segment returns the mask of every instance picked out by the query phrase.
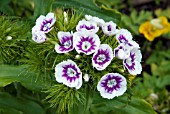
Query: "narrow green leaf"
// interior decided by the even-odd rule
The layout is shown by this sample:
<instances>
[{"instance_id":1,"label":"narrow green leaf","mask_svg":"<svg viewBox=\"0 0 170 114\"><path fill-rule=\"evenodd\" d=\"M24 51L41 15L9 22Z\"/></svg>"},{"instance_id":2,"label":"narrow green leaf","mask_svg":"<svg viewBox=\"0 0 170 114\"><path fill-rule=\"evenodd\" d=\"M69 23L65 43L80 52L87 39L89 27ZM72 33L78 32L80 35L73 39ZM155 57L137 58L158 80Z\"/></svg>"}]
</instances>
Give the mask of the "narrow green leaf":
<instances>
[{"instance_id":1,"label":"narrow green leaf","mask_svg":"<svg viewBox=\"0 0 170 114\"><path fill-rule=\"evenodd\" d=\"M36 74L32 72L26 72L26 68L29 66L23 65L19 66L5 65L0 65L0 87L3 87L13 82L19 82L25 87L28 89L32 90L33 91L40 91L48 86L48 83L46 83L41 79L37 79Z\"/></svg>"},{"instance_id":2,"label":"narrow green leaf","mask_svg":"<svg viewBox=\"0 0 170 114\"><path fill-rule=\"evenodd\" d=\"M91 108L91 112L94 114L113 114L111 113L118 114L155 114L157 113L153 110L152 106L143 99L134 97L131 97L131 99L128 99L128 97L124 95L123 96L117 97L111 100L109 100L102 98L99 94L95 94L94 99L94 101Z\"/></svg>"},{"instance_id":3,"label":"narrow green leaf","mask_svg":"<svg viewBox=\"0 0 170 114\"><path fill-rule=\"evenodd\" d=\"M77 9L75 10L85 15L86 14L94 16L96 16L105 20L106 21L112 21L118 24L119 24L120 20L121 20L121 16L119 12L115 10L107 8L103 6L101 8L97 7L97 5L91 0L58 0L53 3L53 8L70 8Z\"/></svg>"},{"instance_id":4,"label":"narrow green leaf","mask_svg":"<svg viewBox=\"0 0 170 114\"><path fill-rule=\"evenodd\" d=\"M52 10L52 6L53 0L34 0L34 7L35 5L34 12L34 18L35 20L38 16L42 15L45 15Z\"/></svg>"},{"instance_id":5,"label":"narrow green leaf","mask_svg":"<svg viewBox=\"0 0 170 114\"><path fill-rule=\"evenodd\" d=\"M14 112L13 114L14 114L18 111L19 113L17 114L45 114L45 113L42 107L36 103L32 101L23 99L18 99L6 93L2 92L0 92L0 109L3 109L5 113L6 112L9 112L11 110L15 111ZM6 110L10 110L8 111Z\"/></svg>"}]
</instances>

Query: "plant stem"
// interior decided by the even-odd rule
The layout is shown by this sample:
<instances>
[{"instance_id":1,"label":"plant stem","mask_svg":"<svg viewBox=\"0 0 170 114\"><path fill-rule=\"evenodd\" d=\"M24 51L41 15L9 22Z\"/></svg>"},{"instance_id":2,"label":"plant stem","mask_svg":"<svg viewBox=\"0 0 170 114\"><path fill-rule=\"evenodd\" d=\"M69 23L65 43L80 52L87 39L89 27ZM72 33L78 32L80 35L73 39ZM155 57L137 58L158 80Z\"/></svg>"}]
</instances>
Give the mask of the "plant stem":
<instances>
[{"instance_id":1,"label":"plant stem","mask_svg":"<svg viewBox=\"0 0 170 114\"><path fill-rule=\"evenodd\" d=\"M86 96L85 105L84 109L83 114L89 114L90 111L89 110L93 100L93 91L91 87L89 86L91 85L87 85L86 88L85 93L86 91Z\"/></svg>"}]
</instances>

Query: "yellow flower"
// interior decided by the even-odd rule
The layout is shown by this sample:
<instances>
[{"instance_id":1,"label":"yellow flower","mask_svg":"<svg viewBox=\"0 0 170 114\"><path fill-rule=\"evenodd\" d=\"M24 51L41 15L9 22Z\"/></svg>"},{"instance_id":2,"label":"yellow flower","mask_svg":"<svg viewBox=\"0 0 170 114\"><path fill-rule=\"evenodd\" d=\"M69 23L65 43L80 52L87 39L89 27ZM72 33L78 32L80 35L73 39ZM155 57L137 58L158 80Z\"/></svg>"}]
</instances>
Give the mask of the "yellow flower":
<instances>
[{"instance_id":1,"label":"yellow flower","mask_svg":"<svg viewBox=\"0 0 170 114\"><path fill-rule=\"evenodd\" d=\"M162 16L159 17L155 19L151 19L153 20L145 22L144 23L140 25L139 30L140 33L144 34L145 38L149 40L150 41L152 41L157 37L163 34L165 34L169 32L170 32L170 24L167 19L166 17Z\"/></svg>"}]
</instances>

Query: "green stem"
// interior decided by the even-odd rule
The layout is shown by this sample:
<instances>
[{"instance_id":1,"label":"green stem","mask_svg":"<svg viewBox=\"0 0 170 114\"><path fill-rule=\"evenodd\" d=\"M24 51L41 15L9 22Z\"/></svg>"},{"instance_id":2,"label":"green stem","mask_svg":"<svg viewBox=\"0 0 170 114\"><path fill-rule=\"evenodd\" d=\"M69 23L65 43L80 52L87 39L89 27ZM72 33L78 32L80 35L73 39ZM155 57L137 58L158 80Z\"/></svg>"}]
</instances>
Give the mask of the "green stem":
<instances>
[{"instance_id":1,"label":"green stem","mask_svg":"<svg viewBox=\"0 0 170 114\"><path fill-rule=\"evenodd\" d=\"M93 91L91 87L90 86L89 84L87 87L86 85L86 96L85 105L84 109L83 114L89 114L89 110L93 100Z\"/></svg>"}]
</instances>

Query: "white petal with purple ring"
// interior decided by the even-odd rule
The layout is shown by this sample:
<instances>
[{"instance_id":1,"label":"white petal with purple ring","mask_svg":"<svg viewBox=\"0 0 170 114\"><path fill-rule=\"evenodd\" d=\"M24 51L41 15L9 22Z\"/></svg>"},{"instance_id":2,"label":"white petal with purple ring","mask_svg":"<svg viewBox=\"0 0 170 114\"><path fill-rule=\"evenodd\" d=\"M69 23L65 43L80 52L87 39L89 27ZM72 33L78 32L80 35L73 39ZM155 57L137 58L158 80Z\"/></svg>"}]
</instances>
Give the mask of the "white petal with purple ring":
<instances>
[{"instance_id":1,"label":"white petal with purple ring","mask_svg":"<svg viewBox=\"0 0 170 114\"><path fill-rule=\"evenodd\" d=\"M73 39L73 45L77 52L79 53L83 53L87 55L89 55L95 52L98 48L100 44L100 40L97 34L91 34L85 33L87 34L81 34L81 32L76 32L75 34L74 32Z\"/></svg>"},{"instance_id":2,"label":"white petal with purple ring","mask_svg":"<svg viewBox=\"0 0 170 114\"><path fill-rule=\"evenodd\" d=\"M98 32L99 28L95 22L91 21L82 20L80 21L79 22L77 26L76 25L76 30L79 32L86 33L86 32L90 33L94 33Z\"/></svg>"},{"instance_id":3,"label":"white petal with purple ring","mask_svg":"<svg viewBox=\"0 0 170 114\"><path fill-rule=\"evenodd\" d=\"M117 96L119 96L123 95L126 90L127 90L127 85L126 87L127 83L126 80L121 74L115 73L109 73L105 75L100 79L99 83L98 81L97 89L100 93L100 94L103 98L112 99Z\"/></svg>"},{"instance_id":4,"label":"white petal with purple ring","mask_svg":"<svg viewBox=\"0 0 170 114\"><path fill-rule=\"evenodd\" d=\"M41 15L38 19L37 17L36 24L37 27L38 25L39 30L45 32L43 33L47 33L51 31L52 29L52 25L55 23L56 19L54 13L49 13L45 16Z\"/></svg>"},{"instance_id":5,"label":"white petal with purple ring","mask_svg":"<svg viewBox=\"0 0 170 114\"><path fill-rule=\"evenodd\" d=\"M125 59L123 62L124 65L127 69L130 74L134 75L141 74L142 70L142 67L140 61L141 63L142 56L140 50L139 50L136 48L135 48L131 50L129 58Z\"/></svg>"},{"instance_id":6,"label":"white petal with purple ring","mask_svg":"<svg viewBox=\"0 0 170 114\"><path fill-rule=\"evenodd\" d=\"M102 30L105 35L110 36L115 35L118 31L116 28L116 24L111 21L110 22L106 22L106 23L102 25Z\"/></svg>"},{"instance_id":7,"label":"white petal with purple ring","mask_svg":"<svg viewBox=\"0 0 170 114\"><path fill-rule=\"evenodd\" d=\"M132 40L133 37L132 36L130 32L126 29L120 29L118 33L116 34L116 38L120 44L121 43L122 43Z\"/></svg>"},{"instance_id":8,"label":"white petal with purple ring","mask_svg":"<svg viewBox=\"0 0 170 114\"><path fill-rule=\"evenodd\" d=\"M120 43L114 50L114 57L118 57L118 58L123 60L129 57L130 55L130 50L133 48L129 47L131 46L125 45L122 43Z\"/></svg>"},{"instance_id":9,"label":"white petal with purple ring","mask_svg":"<svg viewBox=\"0 0 170 114\"><path fill-rule=\"evenodd\" d=\"M32 29L32 40L38 43L42 43L46 41L47 39L47 38L44 32L37 30L37 26L34 26Z\"/></svg>"},{"instance_id":10,"label":"white petal with purple ring","mask_svg":"<svg viewBox=\"0 0 170 114\"><path fill-rule=\"evenodd\" d=\"M61 45L57 44L55 45L55 49L57 53L66 53L73 50L74 49L73 44L73 34L69 32L65 32L59 31L57 35L58 35L58 39L59 39Z\"/></svg>"},{"instance_id":11,"label":"white petal with purple ring","mask_svg":"<svg viewBox=\"0 0 170 114\"><path fill-rule=\"evenodd\" d=\"M55 77L57 82L62 83L68 86L69 87L76 87L74 88L79 89L82 85L82 73L74 61L70 60L66 60L68 61L64 61L56 65L55 70Z\"/></svg>"},{"instance_id":12,"label":"white petal with purple ring","mask_svg":"<svg viewBox=\"0 0 170 114\"><path fill-rule=\"evenodd\" d=\"M103 70L110 64L112 59L113 59L113 52L111 47L107 44L102 44L98 47L100 48L93 54L92 61L92 63L93 67L94 67L98 70Z\"/></svg>"}]
</instances>

